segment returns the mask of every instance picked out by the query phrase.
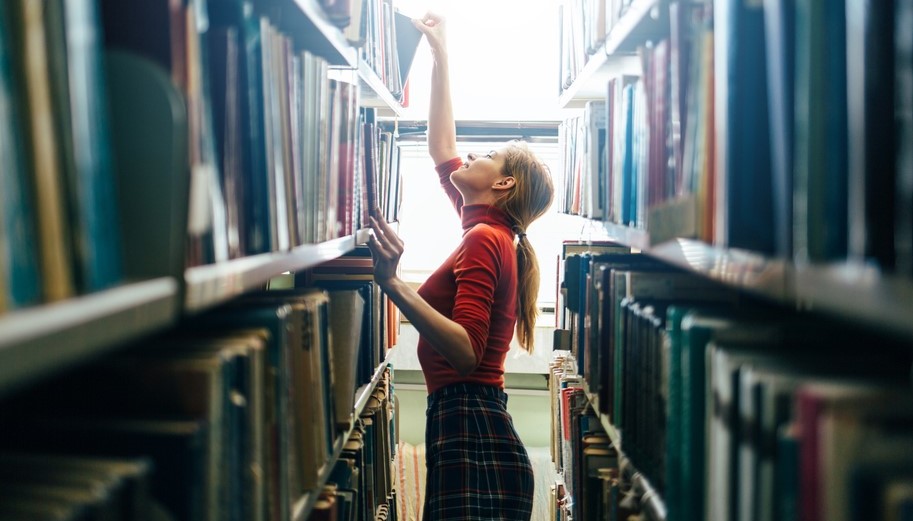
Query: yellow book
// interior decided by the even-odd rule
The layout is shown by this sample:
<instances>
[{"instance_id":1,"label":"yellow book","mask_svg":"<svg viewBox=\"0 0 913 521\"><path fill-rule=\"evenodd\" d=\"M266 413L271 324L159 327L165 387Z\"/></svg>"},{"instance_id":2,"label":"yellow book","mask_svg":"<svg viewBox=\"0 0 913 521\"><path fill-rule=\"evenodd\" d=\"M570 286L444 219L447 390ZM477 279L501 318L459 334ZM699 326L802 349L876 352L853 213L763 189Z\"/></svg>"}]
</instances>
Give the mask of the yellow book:
<instances>
[{"instance_id":1,"label":"yellow book","mask_svg":"<svg viewBox=\"0 0 913 521\"><path fill-rule=\"evenodd\" d=\"M40 260L45 300L52 301L67 298L74 294L71 253L68 248L67 231L64 222L64 200L58 144L55 136L50 87L52 81L49 74L44 17L46 3L42 0L20 0L20 12L22 19L22 31L23 75L28 102L31 153L37 209L36 213L39 234Z\"/></svg>"}]
</instances>

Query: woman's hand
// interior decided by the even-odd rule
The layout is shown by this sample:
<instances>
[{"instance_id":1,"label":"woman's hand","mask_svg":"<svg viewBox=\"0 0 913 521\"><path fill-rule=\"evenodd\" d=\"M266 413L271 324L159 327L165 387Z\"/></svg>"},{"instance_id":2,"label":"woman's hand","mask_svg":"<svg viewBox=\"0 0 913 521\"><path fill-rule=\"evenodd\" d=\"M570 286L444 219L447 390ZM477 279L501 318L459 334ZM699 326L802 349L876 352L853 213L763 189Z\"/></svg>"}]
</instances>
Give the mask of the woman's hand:
<instances>
[{"instance_id":1,"label":"woman's hand","mask_svg":"<svg viewBox=\"0 0 913 521\"><path fill-rule=\"evenodd\" d=\"M431 47L434 52L444 51L446 47L445 19L440 15L429 12L424 15L422 19L412 19L413 24L426 36Z\"/></svg>"},{"instance_id":2,"label":"woman's hand","mask_svg":"<svg viewBox=\"0 0 913 521\"><path fill-rule=\"evenodd\" d=\"M367 245L372 254L374 266L374 278L383 288L390 280L397 278L397 266L404 250L404 243L384 219L377 220L373 217L369 217L373 233L369 239Z\"/></svg>"}]
</instances>

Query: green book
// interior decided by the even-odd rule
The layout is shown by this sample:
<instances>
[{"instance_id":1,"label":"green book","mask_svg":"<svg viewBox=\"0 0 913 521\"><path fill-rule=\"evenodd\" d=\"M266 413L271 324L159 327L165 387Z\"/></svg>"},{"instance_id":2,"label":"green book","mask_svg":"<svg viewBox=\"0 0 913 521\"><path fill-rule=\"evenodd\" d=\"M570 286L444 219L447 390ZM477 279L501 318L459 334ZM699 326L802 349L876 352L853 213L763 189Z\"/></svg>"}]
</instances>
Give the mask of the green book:
<instances>
[{"instance_id":1,"label":"green book","mask_svg":"<svg viewBox=\"0 0 913 521\"><path fill-rule=\"evenodd\" d=\"M692 311L682 319L681 328L681 458L681 469L683 480L681 492L681 519L685 521L699 521L706 518L707 511L705 502L707 477L706 462L707 458L706 421L706 399L708 388L706 365L708 344L712 341L737 343L773 341L777 328L770 324L761 324L756 319L748 320L744 314Z\"/></svg>"}]
</instances>

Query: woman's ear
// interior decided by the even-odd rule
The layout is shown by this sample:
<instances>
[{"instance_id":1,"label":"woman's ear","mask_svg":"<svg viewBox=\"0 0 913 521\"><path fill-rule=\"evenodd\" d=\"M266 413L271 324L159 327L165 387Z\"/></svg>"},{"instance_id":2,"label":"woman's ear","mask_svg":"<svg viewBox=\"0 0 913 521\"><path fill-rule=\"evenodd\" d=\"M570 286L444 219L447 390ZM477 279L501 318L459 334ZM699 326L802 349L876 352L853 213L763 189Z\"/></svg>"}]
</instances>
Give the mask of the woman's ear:
<instances>
[{"instance_id":1,"label":"woman's ear","mask_svg":"<svg viewBox=\"0 0 913 521\"><path fill-rule=\"evenodd\" d=\"M492 190L507 190L513 188L517 182L513 176L503 176L494 182L492 186Z\"/></svg>"}]
</instances>

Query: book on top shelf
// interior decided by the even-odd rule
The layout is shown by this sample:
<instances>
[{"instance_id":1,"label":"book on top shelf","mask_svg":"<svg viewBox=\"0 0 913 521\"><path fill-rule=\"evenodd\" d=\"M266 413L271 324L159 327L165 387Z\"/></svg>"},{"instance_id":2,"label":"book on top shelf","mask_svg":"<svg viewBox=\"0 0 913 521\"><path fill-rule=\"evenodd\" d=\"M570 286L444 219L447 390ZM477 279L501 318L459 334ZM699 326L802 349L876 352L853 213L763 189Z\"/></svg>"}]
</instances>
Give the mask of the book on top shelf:
<instances>
[{"instance_id":1,"label":"book on top shelf","mask_svg":"<svg viewBox=\"0 0 913 521\"><path fill-rule=\"evenodd\" d=\"M36 205L31 196L28 154L23 134L20 129L28 115L19 102L22 96L22 86L16 81L15 54L16 50L10 26L13 21L10 3L5 3L0 8L0 202L0 271L0 312L38 302L42 294L37 246L28 238L35 237L35 217Z\"/></svg>"},{"instance_id":2,"label":"book on top shelf","mask_svg":"<svg viewBox=\"0 0 913 521\"><path fill-rule=\"evenodd\" d=\"M72 267L71 230L66 227L65 181L62 177L60 136L56 134L52 74L49 62L51 58L47 44L49 28L45 22L48 6L45 2L23 1L12 3L15 23L10 24L19 47L19 69L14 78L18 78L24 99L20 106L27 108L26 116L23 120L25 133L28 137L29 162L36 201L36 224L43 296L49 302L73 296L76 290Z\"/></svg>"}]
</instances>

